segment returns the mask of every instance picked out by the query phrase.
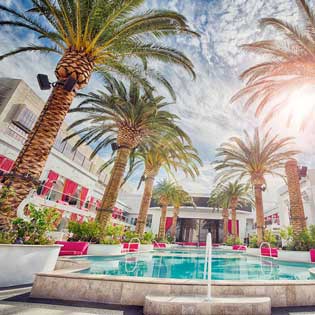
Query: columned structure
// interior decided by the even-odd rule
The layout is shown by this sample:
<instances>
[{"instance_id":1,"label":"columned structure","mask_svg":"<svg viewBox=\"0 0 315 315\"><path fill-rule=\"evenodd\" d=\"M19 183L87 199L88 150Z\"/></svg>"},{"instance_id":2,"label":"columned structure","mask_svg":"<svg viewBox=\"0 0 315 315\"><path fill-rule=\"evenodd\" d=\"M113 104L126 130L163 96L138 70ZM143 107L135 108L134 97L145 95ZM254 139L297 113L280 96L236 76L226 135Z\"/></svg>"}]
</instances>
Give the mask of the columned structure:
<instances>
[{"instance_id":1,"label":"columned structure","mask_svg":"<svg viewBox=\"0 0 315 315\"><path fill-rule=\"evenodd\" d=\"M297 234L301 233L306 227L306 221L303 204L301 192L300 181L297 162L295 159L291 159L286 163L285 168L288 185L290 217L290 224L292 225L294 233Z\"/></svg>"}]
</instances>

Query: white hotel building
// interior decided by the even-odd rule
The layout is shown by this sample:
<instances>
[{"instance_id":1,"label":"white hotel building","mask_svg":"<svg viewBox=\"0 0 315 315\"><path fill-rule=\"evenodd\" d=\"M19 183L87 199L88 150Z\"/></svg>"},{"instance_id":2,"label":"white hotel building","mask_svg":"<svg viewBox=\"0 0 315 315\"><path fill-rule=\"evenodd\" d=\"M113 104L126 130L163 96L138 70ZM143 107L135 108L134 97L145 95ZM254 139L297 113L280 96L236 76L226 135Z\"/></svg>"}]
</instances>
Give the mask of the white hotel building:
<instances>
[{"instance_id":1,"label":"white hotel building","mask_svg":"<svg viewBox=\"0 0 315 315\"><path fill-rule=\"evenodd\" d=\"M277 232L282 228L290 226L289 197L288 190L286 184L278 190L278 199L274 206L269 208L265 213L265 222L266 228L271 230ZM307 226L315 225L315 169L308 169L306 177L301 178L300 183L303 203Z\"/></svg>"},{"instance_id":2,"label":"white hotel building","mask_svg":"<svg viewBox=\"0 0 315 315\"><path fill-rule=\"evenodd\" d=\"M75 140L65 142L61 141L67 134L66 130L67 126L64 122L58 135L41 176L43 186L31 195L28 201L57 208L63 211L65 216L74 220L82 221L95 216L95 208L101 199L109 176L108 171L98 174L98 169L105 162L100 156L96 156L92 161L88 160L92 149L87 146L83 146L73 152L72 148ZM0 171L9 172L28 134L33 127L44 105L44 101L22 80L7 78L0 78ZM223 231L222 210L208 207L208 195L193 194L196 207L182 207L180 211L177 229L177 240L189 242L204 241L206 233L210 230L214 236L214 242L221 242L223 238ZM119 199L114 210L113 219L114 223L118 223L134 227L139 209L141 195L135 191L131 184L126 184L119 194ZM239 234L242 240L254 224L253 213L250 209L238 209L237 213ZM160 219L160 208L152 201L147 223L147 229L157 233ZM170 227L173 208L168 209L166 228Z\"/></svg>"}]
</instances>

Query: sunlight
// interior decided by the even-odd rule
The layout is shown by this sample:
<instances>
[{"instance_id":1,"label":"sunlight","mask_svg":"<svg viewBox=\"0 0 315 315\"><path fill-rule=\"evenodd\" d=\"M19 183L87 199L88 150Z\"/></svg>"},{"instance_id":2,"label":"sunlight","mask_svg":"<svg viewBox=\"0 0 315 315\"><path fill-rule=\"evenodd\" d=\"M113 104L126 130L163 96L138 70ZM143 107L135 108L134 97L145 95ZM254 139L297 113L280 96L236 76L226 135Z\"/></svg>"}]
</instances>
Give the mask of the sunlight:
<instances>
[{"instance_id":1,"label":"sunlight","mask_svg":"<svg viewBox=\"0 0 315 315\"><path fill-rule=\"evenodd\" d=\"M297 90L291 93L288 99L289 100L286 113L287 121L291 120L290 124L291 123L293 127L301 127L307 118L309 124L311 119L314 114L315 106L315 93L314 88L308 86Z\"/></svg>"}]
</instances>

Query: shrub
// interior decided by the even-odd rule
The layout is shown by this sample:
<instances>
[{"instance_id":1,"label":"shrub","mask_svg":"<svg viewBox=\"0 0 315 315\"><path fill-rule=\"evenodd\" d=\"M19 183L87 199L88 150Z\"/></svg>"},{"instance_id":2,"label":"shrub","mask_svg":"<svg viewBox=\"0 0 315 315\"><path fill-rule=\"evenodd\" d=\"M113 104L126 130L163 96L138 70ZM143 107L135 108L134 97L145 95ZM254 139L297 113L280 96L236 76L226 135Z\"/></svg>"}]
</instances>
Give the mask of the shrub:
<instances>
[{"instance_id":1,"label":"shrub","mask_svg":"<svg viewBox=\"0 0 315 315\"><path fill-rule=\"evenodd\" d=\"M237 237L234 239L233 235L228 235L227 238L226 243L225 241L226 245L230 246L235 245L241 245L242 243L239 237Z\"/></svg>"},{"instance_id":2,"label":"shrub","mask_svg":"<svg viewBox=\"0 0 315 315\"><path fill-rule=\"evenodd\" d=\"M59 212L51 208L38 208L31 204L28 207L29 214L29 218L25 220L21 218L17 218L12 221L12 229L7 232L2 232L0 236L0 243L10 244L11 243L27 244L32 245L41 245L50 244L54 242L46 234L54 229L54 225L56 221L60 216Z\"/></svg>"},{"instance_id":3,"label":"shrub","mask_svg":"<svg viewBox=\"0 0 315 315\"><path fill-rule=\"evenodd\" d=\"M112 226L114 225L110 225L106 227L104 234L101 239L100 242L102 244L119 244L121 241L124 231L124 226L120 225Z\"/></svg>"},{"instance_id":4,"label":"shrub","mask_svg":"<svg viewBox=\"0 0 315 315\"><path fill-rule=\"evenodd\" d=\"M100 239L101 231L99 224L100 223L94 222L96 221L79 223L74 221L70 221L68 225L68 228L69 232L73 233L72 240L77 241L95 242L99 243Z\"/></svg>"},{"instance_id":5,"label":"shrub","mask_svg":"<svg viewBox=\"0 0 315 315\"><path fill-rule=\"evenodd\" d=\"M255 235L251 235L249 241L249 246L252 248L256 248L260 247L258 245L258 238L256 234Z\"/></svg>"},{"instance_id":6,"label":"shrub","mask_svg":"<svg viewBox=\"0 0 315 315\"><path fill-rule=\"evenodd\" d=\"M151 232L145 232L142 238L140 240L142 245L143 244L152 244L153 240L155 239L155 235Z\"/></svg>"},{"instance_id":7,"label":"shrub","mask_svg":"<svg viewBox=\"0 0 315 315\"><path fill-rule=\"evenodd\" d=\"M139 238L140 240L139 234L134 231L127 230L124 234L124 238L123 236L124 242L129 242L134 238Z\"/></svg>"},{"instance_id":8,"label":"shrub","mask_svg":"<svg viewBox=\"0 0 315 315\"><path fill-rule=\"evenodd\" d=\"M268 242L272 248L273 247L276 246L278 242L276 237L274 233L273 232L269 230L265 230L264 233L264 242Z\"/></svg>"}]
</instances>

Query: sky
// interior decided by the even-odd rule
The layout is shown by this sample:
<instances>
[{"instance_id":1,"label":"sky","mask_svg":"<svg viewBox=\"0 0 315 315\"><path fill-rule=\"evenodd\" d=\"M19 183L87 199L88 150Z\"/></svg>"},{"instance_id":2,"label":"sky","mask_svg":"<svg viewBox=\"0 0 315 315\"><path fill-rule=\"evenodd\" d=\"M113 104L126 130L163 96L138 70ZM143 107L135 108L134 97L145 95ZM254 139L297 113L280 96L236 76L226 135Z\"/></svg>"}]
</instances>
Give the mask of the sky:
<instances>
[{"instance_id":1,"label":"sky","mask_svg":"<svg viewBox=\"0 0 315 315\"><path fill-rule=\"evenodd\" d=\"M159 8L175 10L185 15L192 28L201 34L200 39L188 37L178 37L170 42L172 46L186 53L194 63L197 76L195 81L182 71L173 67L162 67L162 69L172 83L177 94L177 103L171 106L171 110L181 116L181 126L189 134L198 150L203 161L203 165L200 176L194 181L178 174L177 179L188 191L198 193L209 193L213 184L214 172L211 162L214 160L215 150L222 142L235 135L242 135L243 130L250 132L260 123L254 118L252 113L243 111L241 104L230 104L229 99L243 84L239 79L240 72L258 61L257 57L244 52L238 47L242 44L271 37L272 32L268 29L261 29L258 23L259 19L265 17L276 17L284 19L290 22L299 22L300 18L297 13L297 8L294 0L147 0L143 9L152 8ZM0 62L0 76L19 78L24 79L44 100L50 94L46 91L40 91L37 85L36 78L36 73L47 73L51 78L58 59L54 56L34 53L29 53L9 58ZM296 136L297 148L304 152L298 158L300 164L310 167L315 167L315 139L313 130L307 130L302 133L294 126L287 128L281 120L275 120L271 126L274 133ZM39 40L32 34L13 31L6 28L0 30L0 54L25 43L35 43ZM271 206L277 199L277 189L284 183L279 178L267 179L268 188L264 198L267 208ZM102 89L102 83L94 76L89 85L89 90ZM24 6L28 0L4 0L4 4Z\"/></svg>"}]
</instances>

